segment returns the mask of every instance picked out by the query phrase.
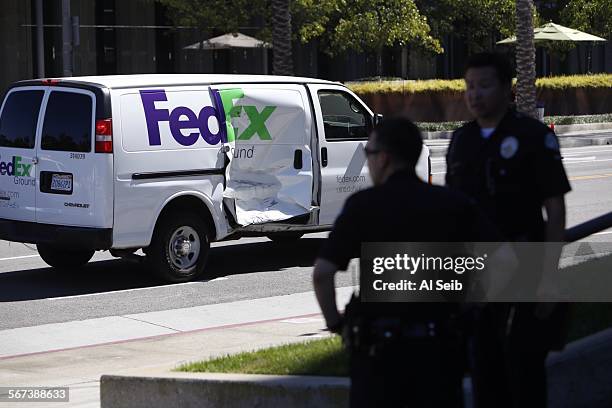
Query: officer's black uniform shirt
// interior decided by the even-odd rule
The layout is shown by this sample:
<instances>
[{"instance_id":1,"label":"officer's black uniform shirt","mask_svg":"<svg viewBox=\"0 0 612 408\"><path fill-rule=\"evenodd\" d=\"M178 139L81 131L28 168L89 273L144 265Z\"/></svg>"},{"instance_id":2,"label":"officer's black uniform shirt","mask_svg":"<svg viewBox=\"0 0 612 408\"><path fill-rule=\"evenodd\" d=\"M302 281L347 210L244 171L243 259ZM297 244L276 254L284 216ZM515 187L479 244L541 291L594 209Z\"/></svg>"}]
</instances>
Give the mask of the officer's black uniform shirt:
<instances>
[{"instance_id":1,"label":"officer's black uniform shirt","mask_svg":"<svg viewBox=\"0 0 612 408\"><path fill-rule=\"evenodd\" d=\"M446 184L474 198L491 220L509 240L544 241L544 226L542 207L545 199L565 194L571 190L561 159L557 137L545 124L510 109L489 138L482 137L481 129L476 121L471 122L454 132L447 155Z\"/></svg>"},{"instance_id":2,"label":"officer's black uniform shirt","mask_svg":"<svg viewBox=\"0 0 612 408\"><path fill-rule=\"evenodd\" d=\"M469 198L462 194L443 187L430 185L419 180L413 171L404 170L392 174L385 183L358 192L349 197L318 257L334 263L341 270L346 270L350 259L359 257L362 242L476 242L500 240L497 231ZM419 314L419 307L414 304L385 304L376 310L383 310L386 306L396 311L402 309L410 314ZM434 309L431 305L426 305L428 313Z\"/></svg>"}]
</instances>

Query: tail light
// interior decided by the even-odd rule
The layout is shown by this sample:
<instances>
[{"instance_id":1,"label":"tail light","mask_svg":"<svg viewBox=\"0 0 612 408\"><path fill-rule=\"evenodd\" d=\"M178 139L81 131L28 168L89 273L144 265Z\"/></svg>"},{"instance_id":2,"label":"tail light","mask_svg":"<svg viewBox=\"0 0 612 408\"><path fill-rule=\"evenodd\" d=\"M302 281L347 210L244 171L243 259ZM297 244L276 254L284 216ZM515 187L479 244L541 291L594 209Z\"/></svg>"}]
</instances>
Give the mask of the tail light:
<instances>
[{"instance_id":1,"label":"tail light","mask_svg":"<svg viewBox=\"0 0 612 408\"><path fill-rule=\"evenodd\" d=\"M113 153L112 130L112 119L103 119L96 121L95 132L95 153Z\"/></svg>"}]
</instances>

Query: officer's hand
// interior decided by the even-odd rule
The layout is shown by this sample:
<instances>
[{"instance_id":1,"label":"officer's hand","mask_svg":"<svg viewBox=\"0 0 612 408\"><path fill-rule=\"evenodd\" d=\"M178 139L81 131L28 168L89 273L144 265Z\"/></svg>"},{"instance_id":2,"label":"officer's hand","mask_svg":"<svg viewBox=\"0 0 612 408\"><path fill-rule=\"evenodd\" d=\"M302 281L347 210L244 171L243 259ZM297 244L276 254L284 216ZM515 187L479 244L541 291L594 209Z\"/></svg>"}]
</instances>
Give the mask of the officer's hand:
<instances>
[{"instance_id":1,"label":"officer's hand","mask_svg":"<svg viewBox=\"0 0 612 408\"><path fill-rule=\"evenodd\" d=\"M344 327L344 317L340 316L336 322L331 323L327 322L327 328L330 332L341 335Z\"/></svg>"}]
</instances>

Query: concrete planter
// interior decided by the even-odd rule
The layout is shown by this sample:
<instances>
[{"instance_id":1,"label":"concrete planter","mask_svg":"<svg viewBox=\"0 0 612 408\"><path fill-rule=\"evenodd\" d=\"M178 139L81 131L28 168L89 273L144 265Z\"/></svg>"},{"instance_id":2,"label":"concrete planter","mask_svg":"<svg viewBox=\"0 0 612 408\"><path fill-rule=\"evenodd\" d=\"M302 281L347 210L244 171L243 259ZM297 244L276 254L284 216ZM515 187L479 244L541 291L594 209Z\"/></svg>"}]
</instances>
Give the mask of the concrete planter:
<instances>
[{"instance_id":1,"label":"concrete planter","mask_svg":"<svg viewBox=\"0 0 612 408\"><path fill-rule=\"evenodd\" d=\"M303 407L332 408L348 406L349 379L340 377L283 376L204 373L200 374L157 371L149 372L144 371L140 376L127 376L105 375L100 378L101 408L156 408L179 407L183 408L230 407L286 407L299 408Z\"/></svg>"},{"instance_id":2,"label":"concrete planter","mask_svg":"<svg viewBox=\"0 0 612 408\"><path fill-rule=\"evenodd\" d=\"M187 373L145 369L132 376L103 375L100 382L101 408L156 408L179 407L183 408L200 407L287 407L298 408L315 407L320 408L347 407L350 382L349 378L337 377L288 376L199 373ZM575 407L608 408L612 406L612 389L611 385L612 371L612 328L569 344L562 352L550 353L547 364L548 370L549 408L571 408ZM471 404L471 390L468 386L465 390L469 408Z\"/></svg>"},{"instance_id":3,"label":"concrete planter","mask_svg":"<svg viewBox=\"0 0 612 408\"><path fill-rule=\"evenodd\" d=\"M471 116L463 99L463 92L453 91L406 93L398 92L361 94L359 95L371 109L386 116L401 115L407 115L411 120L419 122L438 122L471 120ZM538 89L536 98L544 104L546 116L562 116L604 114L612 112L612 88L572 88L568 89Z\"/></svg>"}]
</instances>

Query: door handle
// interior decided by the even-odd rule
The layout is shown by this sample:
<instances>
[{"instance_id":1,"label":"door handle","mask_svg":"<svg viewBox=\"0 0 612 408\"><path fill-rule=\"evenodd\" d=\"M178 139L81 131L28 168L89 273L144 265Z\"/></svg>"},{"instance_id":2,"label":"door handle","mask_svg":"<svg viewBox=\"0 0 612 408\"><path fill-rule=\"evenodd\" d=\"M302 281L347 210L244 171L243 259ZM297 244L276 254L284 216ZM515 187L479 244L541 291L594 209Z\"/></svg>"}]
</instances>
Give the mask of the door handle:
<instances>
[{"instance_id":1,"label":"door handle","mask_svg":"<svg viewBox=\"0 0 612 408\"><path fill-rule=\"evenodd\" d=\"M328 163L328 154L327 149L328 148L324 147L322 148L321 149L321 163L322 167L326 167Z\"/></svg>"},{"instance_id":2,"label":"door handle","mask_svg":"<svg viewBox=\"0 0 612 408\"><path fill-rule=\"evenodd\" d=\"M301 149L297 149L294 153L294 164L293 162L294 169L302 169L303 165L303 160L302 151Z\"/></svg>"},{"instance_id":3,"label":"door handle","mask_svg":"<svg viewBox=\"0 0 612 408\"><path fill-rule=\"evenodd\" d=\"M32 161L33 164L38 164L39 160L38 157L33 157L31 161Z\"/></svg>"}]
</instances>

